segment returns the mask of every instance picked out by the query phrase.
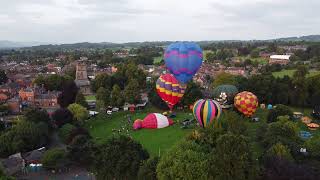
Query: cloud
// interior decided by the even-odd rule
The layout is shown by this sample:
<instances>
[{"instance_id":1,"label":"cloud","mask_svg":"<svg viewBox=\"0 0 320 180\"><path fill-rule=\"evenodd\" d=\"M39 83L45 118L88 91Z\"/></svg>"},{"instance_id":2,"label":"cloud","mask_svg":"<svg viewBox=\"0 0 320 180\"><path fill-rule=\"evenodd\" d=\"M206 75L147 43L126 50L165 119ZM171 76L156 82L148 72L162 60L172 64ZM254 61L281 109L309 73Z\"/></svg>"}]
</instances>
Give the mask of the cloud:
<instances>
[{"instance_id":1,"label":"cloud","mask_svg":"<svg viewBox=\"0 0 320 180\"><path fill-rule=\"evenodd\" d=\"M320 8L320 0L310 0L306 2L298 0L225 0L199 0L195 1L187 0L27 0L12 0L8 1L2 0L1 4L6 8L0 8L0 39L4 39L20 41L42 41L63 43L88 41L97 42L107 41L118 42L164 40L211 40L234 39L264 39L285 36L293 36L311 34L319 34L320 24L319 12L316 10Z\"/></svg>"}]
</instances>

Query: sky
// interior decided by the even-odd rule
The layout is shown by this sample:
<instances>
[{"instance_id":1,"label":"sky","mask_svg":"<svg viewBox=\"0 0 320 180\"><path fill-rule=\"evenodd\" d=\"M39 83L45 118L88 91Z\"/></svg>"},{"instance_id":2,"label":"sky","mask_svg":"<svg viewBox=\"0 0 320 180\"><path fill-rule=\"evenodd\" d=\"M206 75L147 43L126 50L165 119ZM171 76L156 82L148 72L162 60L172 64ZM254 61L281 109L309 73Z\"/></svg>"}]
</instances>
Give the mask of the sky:
<instances>
[{"instance_id":1,"label":"sky","mask_svg":"<svg viewBox=\"0 0 320 180\"><path fill-rule=\"evenodd\" d=\"M57 43L96 42L119 42L164 41L168 40L173 41L183 40L188 41L211 40L237 40L270 39L284 37L320 34L320 0L195 0L0 0L0 40L6 40L24 42L31 41Z\"/></svg>"}]
</instances>

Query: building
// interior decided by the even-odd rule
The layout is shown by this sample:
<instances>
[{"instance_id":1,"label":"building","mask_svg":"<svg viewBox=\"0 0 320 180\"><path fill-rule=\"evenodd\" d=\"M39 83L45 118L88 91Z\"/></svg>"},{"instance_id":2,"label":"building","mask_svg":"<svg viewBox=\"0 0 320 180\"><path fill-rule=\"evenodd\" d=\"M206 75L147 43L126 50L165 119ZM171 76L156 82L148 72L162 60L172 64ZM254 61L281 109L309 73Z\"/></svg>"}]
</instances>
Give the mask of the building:
<instances>
[{"instance_id":1,"label":"building","mask_svg":"<svg viewBox=\"0 0 320 180\"><path fill-rule=\"evenodd\" d=\"M287 65L290 61L290 59L291 55L271 55L269 61L270 66L272 64L274 64Z\"/></svg>"},{"instance_id":2,"label":"building","mask_svg":"<svg viewBox=\"0 0 320 180\"><path fill-rule=\"evenodd\" d=\"M11 113L16 114L20 113L21 106L20 105L21 102L19 98L15 97L17 98L12 98L7 101L7 103L9 107Z\"/></svg>"},{"instance_id":3,"label":"building","mask_svg":"<svg viewBox=\"0 0 320 180\"><path fill-rule=\"evenodd\" d=\"M245 76L246 74L245 68L241 67L227 67L229 68L225 69L225 72L230 74L235 75Z\"/></svg>"},{"instance_id":4,"label":"building","mask_svg":"<svg viewBox=\"0 0 320 180\"><path fill-rule=\"evenodd\" d=\"M88 78L86 65L84 63L78 62L76 66L76 77L75 82L76 84L79 88L82 94L87 95L91 94L90 83L89 79Z\"/></svg>"},{"instance_id":5,"label":"building","mask_svg":"<svg viewBox=\"0 0 320 180\"><path fill-rule=\"evenodd\" d=\"M24 88L19 91L19 96L23 104L30 106L40 107L46 109L55 109L59 107L58 102L58 97L60 93L61 92L55 91L45 91L45 89L43 88L39 88L35 86L36 87L31 88L31 87Z\"/></svg>"}]
</instances>

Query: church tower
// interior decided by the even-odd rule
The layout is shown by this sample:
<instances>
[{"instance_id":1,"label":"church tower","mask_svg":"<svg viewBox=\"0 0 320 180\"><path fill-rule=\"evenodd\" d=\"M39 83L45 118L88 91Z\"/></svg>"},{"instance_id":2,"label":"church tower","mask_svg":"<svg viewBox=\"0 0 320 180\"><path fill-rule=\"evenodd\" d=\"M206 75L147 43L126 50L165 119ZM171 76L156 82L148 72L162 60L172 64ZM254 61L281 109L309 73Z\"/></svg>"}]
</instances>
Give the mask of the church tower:
<instances>
[{"instance_id":1,"label":"church tower","mask_svg":"<svg viewBox=\"0 0 320 180\"><path fill-rule=\"evenodd\" d=\"M87 75L87 71L86 64L82 63L83 62L78 62L76 66L76 77L75 82L78 87L79 87L81 92L85 95L91 94L90 86L90 82Z\"/></svg>"}]
</instances>

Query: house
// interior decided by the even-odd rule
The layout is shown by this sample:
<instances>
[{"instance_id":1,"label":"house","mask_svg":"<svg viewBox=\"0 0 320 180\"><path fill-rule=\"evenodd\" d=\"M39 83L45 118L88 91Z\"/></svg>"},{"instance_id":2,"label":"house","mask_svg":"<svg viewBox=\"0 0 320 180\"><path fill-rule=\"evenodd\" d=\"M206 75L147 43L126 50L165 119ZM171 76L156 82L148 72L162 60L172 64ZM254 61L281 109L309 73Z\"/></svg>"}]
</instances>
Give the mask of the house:
<instances>
[{"instance_id":1,"label":"house","mask_svg":"<svg viewBox=\"0 0 320 180\"><path fill-rule=\"evenodd\" d=\"M25 166L25 162L23 158L22 158L20 153L16 153L18 154L15 154L6 159L2 160L1 159L1 163L3 167L5 174L10 175L10 176L18 173L22 171Z\"/></svg>"},{"instance_id":2,"label":"house","mask_svg":"<svg viewBox=\"0 0 320 180\"><path fill-rule=\"evenodd\" d=\"M45 89L44 88L40 88L35 86L36 87L31 88L31 87L24 88L19 91L19 98L21 99L22 103L27 105L30 106L40 107L46 109L55 109L59 108L58 102L58 98L60 93L59 91L45 91Z\"/></svg>"},{"instance_id":3,"label":"house","mask_svg":"<svg viewBox=\"0 0 320 180\"><path fill-rule=\"evenodd\" d=\"M246 74L245 68L241 67L227 67L229 68L225 69L225 72L230 74L235 75L245 76Z\"/></svg>"},{"instance_id":4,"label":"house","mask_svg":"<svg viewBox=\"0 0 320 180\"><path fill-rule=\"evenodd\" d=\"M12 98L8 100L7 99L7 103L9 107L11 113L16 114L20 113L21 108L21 104L20 106L21 102L20 99L16 97L15 97L13 98Z\"/></svg>"},{"instance_id":5,"label":"house","mask_svg":"<svg viewBox=\"0 0 320 180\"><path fill-rule=\"evenodd\" d=\"M287 65L290 61L290 59L291 55L271 55L269 61L270 66L272 64L274 64Z\"/></svg>"},{"instance_id":6,"label":"house","mask_svg":"<svg viewBox=\"0 0 320 180\"><path fill-rule=\"evenodd\" d=\"M9 98L8 95L7 95L4 93L0 93L0 102L4 102Z\"/></svg>"},{"instance_id":7,"label":"house","mask_svg":"<svg viewBox=\"0 0 320 180\"><path fill-rule=\"evenodd\" d=\"M37 164L41 163L41 160L43 156L46 149L44 146L43 148L41 148L28 152L24 154L23 155L23 159L24 159L26 164Z\"/></svg>"}]
</instances>

